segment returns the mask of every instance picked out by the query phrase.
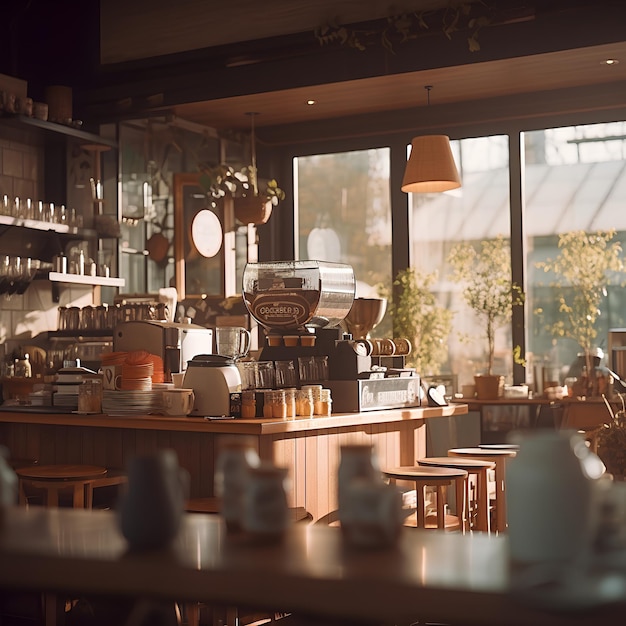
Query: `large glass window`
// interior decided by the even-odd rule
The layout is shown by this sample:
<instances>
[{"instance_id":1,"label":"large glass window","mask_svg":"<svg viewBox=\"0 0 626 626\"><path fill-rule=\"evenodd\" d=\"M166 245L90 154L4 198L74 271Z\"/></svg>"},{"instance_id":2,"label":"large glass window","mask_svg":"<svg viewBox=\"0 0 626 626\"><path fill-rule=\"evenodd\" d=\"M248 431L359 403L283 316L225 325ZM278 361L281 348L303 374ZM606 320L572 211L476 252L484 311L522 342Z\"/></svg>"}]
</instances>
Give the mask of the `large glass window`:
<instances>
[{"instance_id":1,"label":"large glass window","mask_svg":"<svg viewBox=\"0 0 626 626\"><path fill-rule=\"evenodd\" d=\"M571 338L554 338L548 327L559 315L555 289L551 284L554 278L537 267L537 263L557 256L559 235L572 231L594 232L615 229L614 241L621 241L623 250L626 237L626 212L623 207L626 196L626 122L544 129L525 133L525 179L528 297L527 316L527 353L533 368L529 373L538 376L541 369L546 368L558 372L562 383L581 349ZM626 327L626 296L622 284L624 277L613 276L597 322L597 347L607 351L609 329Z\"/></svg>"},{"instance_id":2,"label":"large glass window","mask_svg":"<svg viewBox=\"0 0 626 626\"><path fill-rule=\"evenodd\" d=\"M357 283L357 297L377 297L380 285L389 292L391 288L391 214L389 194L389 148L381 148L359 151L294 158L294 168L296 207L296 260L319 260L351 264ZM392 331L390 321L386 318L376 330L380 333Z\"/></svg>"},{"instance_id":3,"label":"large glass window","mask_svg":"<svg viewBox=\"0 0 626 626\"><path fill-rule=\"evenodd\" d=\"M437 280L432 289L441 305L453 311L452 330L448 340L448 361L441 369L457 376L459 385L472 383L474 374L486 372L487 366L487 342L484 325L467 306L462 296L463 284L451 281L452 269L448 263L448 257L454 245L468 243L480 250L481 241L494 240L499 236L507 240L510 238L509 179L509 145L507 136L493 136L452 141L452 148L462 179L462 188L439 194L411 194L410 203L412 213L411 242L412 265L423 274L436 273ZM495 339L495 360L493 373L505 375L512 380L513 352L510 324L497 328Z\"/></svg>"}]
</instances>

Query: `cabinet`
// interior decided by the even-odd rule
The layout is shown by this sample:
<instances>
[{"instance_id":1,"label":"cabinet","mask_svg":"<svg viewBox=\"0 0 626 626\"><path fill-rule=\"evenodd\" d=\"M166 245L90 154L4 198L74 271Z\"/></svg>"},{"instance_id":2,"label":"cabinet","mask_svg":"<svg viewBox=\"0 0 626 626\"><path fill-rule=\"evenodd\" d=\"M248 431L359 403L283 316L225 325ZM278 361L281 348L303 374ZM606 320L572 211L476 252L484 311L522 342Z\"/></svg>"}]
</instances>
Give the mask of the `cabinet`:
<instances>
[{"instance_id":1,"label":"cabinet","mask_svg":"<svg viewBox=\"0 0 626 626\"><path fill-rule=\"evenodd\" d=\"M13 215L0 207L0 253L16 257L27 257L38 260L42 263L36 277L45 278L53 283L53 294L60 283L68 283L112 287L124 287L124 279L107 276L93 276L87 267L84 274L51 271L53 258L60 253L66 254L71 245L85 246L90 257L97 261L107 235L100 234L94 227L94 215L101 212L104 202L99 194L95 200L91 192L91 179L101 181L101 154L105 151L116 153L117 143L74 127L21 116L0 117L0 138L8 140L10 145L23 146L23 151L5 151L4 158L13 158L21 162L13 168L16 176L13 196L20 196L16 188L31 185L34 189L33 197L40 197L44 202L67 206L69 212L74 201L78 219L68 223L32 218L39 215L35 209L30 215ZM26 162L35 173L32 180L26 179L29 174ZM117 221L116 213L111 215L111 220Z\"/></svg>"}]
</instances>

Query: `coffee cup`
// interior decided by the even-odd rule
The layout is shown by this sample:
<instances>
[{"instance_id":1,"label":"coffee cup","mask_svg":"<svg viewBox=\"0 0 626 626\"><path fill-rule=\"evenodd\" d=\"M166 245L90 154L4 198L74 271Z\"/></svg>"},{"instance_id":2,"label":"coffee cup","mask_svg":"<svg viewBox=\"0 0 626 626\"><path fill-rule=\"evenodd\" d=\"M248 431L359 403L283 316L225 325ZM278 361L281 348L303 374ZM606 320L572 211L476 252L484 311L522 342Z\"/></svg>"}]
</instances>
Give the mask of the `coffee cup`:
<instances>
[{"instance_id":1,"label":"coffee cup","mask_svg":"<svg viewBox=\"0 0 626 626\"><path fill-rule=\"evenodd\" d=\"M188 415L192 410L194 405L195 397L193 389L178 388L175 388L162 391L164 411L166 415L175 416L181 416Z\"/></svg>"},{"instance_id":2,"label":"coffee cup","mask_svg":"<svg viewBox=\"0 0 626 626\"><path fill-rule=\"evenodd\" d=\"M183 387L183 381L185 376L185 372L174 372L171 374L172 382L173 383L175 388L179 389Z\"/></svg>"},{"instance_id":3,"label":"coffee cup","mask_svg":"<svg viewBox=\"0 0 626 626\"><path fill-rule=\"evenodd\" d=\"M121 390L122 376L122 365L104 365L101 367L102 379L102 386L104 390Z\"/></svg>"}]
</instances>

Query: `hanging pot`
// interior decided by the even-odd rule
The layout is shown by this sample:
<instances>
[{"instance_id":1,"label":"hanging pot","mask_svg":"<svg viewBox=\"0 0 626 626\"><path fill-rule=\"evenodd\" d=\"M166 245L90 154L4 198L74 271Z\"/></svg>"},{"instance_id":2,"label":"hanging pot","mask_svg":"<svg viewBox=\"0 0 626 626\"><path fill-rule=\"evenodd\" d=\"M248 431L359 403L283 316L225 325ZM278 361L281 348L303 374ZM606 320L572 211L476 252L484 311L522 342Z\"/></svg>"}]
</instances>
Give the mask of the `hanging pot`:
<instances>
[{"instance_id":1,"label":"hanging pot","mask_svg":"<svg viewBox=\"0 0 626 626\"><path fill-rule=\"evenodd\" d=\"M234 213L237 220L243 224L253 224L257 225L266 223L269 219L271 215L273 206L271 201L264 196L249 195L234 198Z\"/></svg>"},{"instance_id":2,"label":"hanging pot","mask_svg":"<svg viewBox=\"0 0 626 626\"><path fill-rule=\"evenodd\" d=\"M163 262L167 257L170 244L169 240L161 233L155 233L146 241L146 250L148 251L148 255L150 259L158 263Z\"/></svg>"}]
</instances>

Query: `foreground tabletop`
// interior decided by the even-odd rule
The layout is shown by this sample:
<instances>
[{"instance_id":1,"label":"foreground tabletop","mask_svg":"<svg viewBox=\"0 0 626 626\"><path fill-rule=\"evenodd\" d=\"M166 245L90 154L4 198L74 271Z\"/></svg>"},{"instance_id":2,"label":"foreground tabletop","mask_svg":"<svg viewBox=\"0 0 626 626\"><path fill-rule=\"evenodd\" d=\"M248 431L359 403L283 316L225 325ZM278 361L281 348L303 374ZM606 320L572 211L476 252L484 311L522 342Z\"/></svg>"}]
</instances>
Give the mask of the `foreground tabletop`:
<instances>
[{"instance_id":1,"label":"foreground tabletop","mask_svg":"<svg viewBox=\"0 0 626 626\"><path fill-rule=\"evenodd\" d=\"M255 545L244 539L227 536L219 516L187 514L176 542L170 549L140 554L129 553L113 512L15 507L8 510L0 535L0 587L7 589L31 589L160 598L218 603L397 623L420 621L443 621L454 624L573 624L622 623L623 607L603 607L577 614L536 610L510 597L506 539L483 534L465 535L405 528L399 544L393 549L358 550L344 545L340 529L317 525L295 525L283 542L276 545Z\"/></svg>"}]
</instances>

